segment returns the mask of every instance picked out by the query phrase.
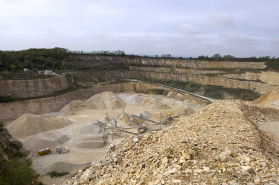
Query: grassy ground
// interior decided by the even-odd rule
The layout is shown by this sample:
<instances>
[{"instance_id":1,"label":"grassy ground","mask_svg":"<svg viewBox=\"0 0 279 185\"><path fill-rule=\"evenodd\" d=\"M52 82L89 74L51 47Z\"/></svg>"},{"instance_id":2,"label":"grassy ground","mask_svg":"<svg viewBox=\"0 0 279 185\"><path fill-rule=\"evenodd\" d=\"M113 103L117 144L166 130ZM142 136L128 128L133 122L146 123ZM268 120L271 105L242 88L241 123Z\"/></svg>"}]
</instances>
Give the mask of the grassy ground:
<instances>
[{"instance_id":1,"label":"grassy ground","mask_svg":"<svg viewBox=\"0 0 279 185\"><path fill-rule=\"evenodd\" d=\"M43 79L50 78L51 76L41 74L33 73L20 73L16 72L4 71L5 72L0 72L0 80L26 80Z\"/></svg>"},{"instance_id":2,"label":"grassy ground","mask_svg":"<svg viewBox=\"0 0 279 185\"><path fill-rule=\"evenodd\" d=\"M138 80L150 81L148 82L158 83L169 86L177 88L191 92L204 95L205 96L216 99L226 99L227 97L231 97L234 99L239 99L251 101L256 99L261 96L260 95L260 94L254 91L246 89L240 89L228 88L220 86L215 86L203 85L191 82L186 82L172 81L164 80L144 79L140 79Z\"/></svg>"},{"instance_id":3,"label":"grassy ground","mask_svg":"<svg viewBox=\"0 0 279 185\"><path fill-rule=\"evenodd\" d=\"M87 87L71 87L69 88L68 88L64 90L56 92L53 94L45 96L31 97L25 98L21 98L6 96L0 96L0 103L8 103L16 101L23 101L35 99L45 98L50 97L57 96L71 92L72 92L79 89L80 88L89 88Z\"/></svg>"}]
</instances>

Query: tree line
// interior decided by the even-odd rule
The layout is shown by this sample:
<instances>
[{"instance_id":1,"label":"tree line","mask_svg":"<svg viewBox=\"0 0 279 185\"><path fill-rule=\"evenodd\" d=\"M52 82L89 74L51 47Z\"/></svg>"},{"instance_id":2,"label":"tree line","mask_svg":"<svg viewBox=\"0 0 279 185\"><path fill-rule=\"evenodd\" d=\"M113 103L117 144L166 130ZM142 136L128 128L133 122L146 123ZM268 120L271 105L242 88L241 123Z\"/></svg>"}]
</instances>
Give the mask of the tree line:
<instances>
[{"instance_id":1,"label":"tree line","mask_svg":"<svg viewBox=\"0 0 279 185\"><path fill-rule=\"evenodd\" d=\"M151 58L176 58L171 56L171 54L164 54L160 57L157 54L155 57L145 56L147 55L142 56L131 54L127 55L124 51L119 50L115 51L93 51L89 52L81 51L71 51L67 49L55 47L50 49L43 48L39 49L32 48L27 50L15 51L0 51L0 71L12 71L14 72L21 71L25 68L33 70L43 70L47 69L56 70L87 70L93 68L89 66L85 66L81 64L76 64L72 62L65 62L67 57L74 55L91 55L114 56L125 56L130 57ZM260 57L238 58L231 55L226 55L222 56L219 54L215 54L210 57L202 55L196 58L188 57L190 58L186 58L178 57L181 59L217 61L251 61L258 62L262 61L267 62L270 69L279 69L279 58L272 58L268 56Z\"/></svg>"},{"instance_id":2,"label":"tree line","mask_svg":"<svg viewBox=\"0 0 279 185\"><path fill-rule=\"evenodd\" d=\"M0 51L0 69L2 70L13 71L22 71L24 67L25 68L32 69L59 69L63 68L62 62L63 58L67 55L66 50L67 49L61 48L54 48L52 49L31 49L19 51Z\"/></svg>"}]
</instances>

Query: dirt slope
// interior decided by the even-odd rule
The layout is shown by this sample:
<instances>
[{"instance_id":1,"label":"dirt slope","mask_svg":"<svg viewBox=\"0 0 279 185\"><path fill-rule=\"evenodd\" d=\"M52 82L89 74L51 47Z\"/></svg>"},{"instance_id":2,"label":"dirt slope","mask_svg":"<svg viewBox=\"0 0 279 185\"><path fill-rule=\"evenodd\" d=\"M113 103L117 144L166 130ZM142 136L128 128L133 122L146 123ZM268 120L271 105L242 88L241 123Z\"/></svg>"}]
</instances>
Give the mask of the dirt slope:
<instances>
[{"instance_id":1,"label":"dirt slope","mask_svg":"<svg viewBox=\"0 0 279 185\"><path fill-rule=\"evenodd\" d=\"M276 88L276 89L268 93L253 101L254 104L256 105L270 107L279 109L279 88Z\"/></svg>"},{"instance_id":2,"label":"dirt slope","mask_svg":"<svg viewBox=\"0 0 279 185\"><path fill-rule=\"evenodd\" d=\"M45 116L29 114L25 114L7 126L7 129L12 136L16 138L25 138L32 135L44 132L61 128L65 127L73 123L69 120L65 118L61 117L57 117Z\"/></svg>"}]
</instances>

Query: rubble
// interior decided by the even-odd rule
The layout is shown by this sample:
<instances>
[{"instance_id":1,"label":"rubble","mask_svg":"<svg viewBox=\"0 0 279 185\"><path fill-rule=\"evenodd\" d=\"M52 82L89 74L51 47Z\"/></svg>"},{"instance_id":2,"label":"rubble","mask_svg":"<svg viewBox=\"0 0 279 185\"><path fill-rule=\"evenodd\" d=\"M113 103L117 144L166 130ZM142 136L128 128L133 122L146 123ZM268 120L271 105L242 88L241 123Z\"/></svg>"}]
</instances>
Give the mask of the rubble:
<instances>
[{"instance_id":1,"label":"rubble","mask_svg":"<svg viewBox=\"0 0 279 185\"><path fill-rule=\"evenodd\" d=\"M278 143L273 142L272 137L257 128L257 123L261 121L272 120L279 120L279 111L274 109L262 108L246 103L239 101L225 100L227 101L218 101L208 106L201 111L185 119L180 120L178 123L156 133L151 132L140 138L136 137L132 137L109 149L107 154L102 160L65 181L63 185L70 184L97 184L101 185L110 184L222 184L226 185L249 184L275 184L279 182L279 166L276 162L278 159Z\"/></svg>"}]
</instances>

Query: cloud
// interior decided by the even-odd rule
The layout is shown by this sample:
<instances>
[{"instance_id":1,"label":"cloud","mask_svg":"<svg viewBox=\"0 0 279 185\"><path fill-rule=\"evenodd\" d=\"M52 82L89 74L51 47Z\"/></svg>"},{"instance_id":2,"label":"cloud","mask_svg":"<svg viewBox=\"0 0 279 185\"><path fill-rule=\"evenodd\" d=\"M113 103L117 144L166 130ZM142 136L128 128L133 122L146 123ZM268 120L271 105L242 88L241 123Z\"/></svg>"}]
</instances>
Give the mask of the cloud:
<instances>
[{"instance_id":1,"label":"cloud","mask_svg":"<svg viewBox=\"0 0 279 185\"><path fill-rule=\"evenodd\" d=\"M200 30L199 30L194 26L187 24L182 24L181 27L181 31L186 34L189 35L196 35L200 33Z\"/></svg>"},{"instance_id":2,"label":"cloud","mask_svg":"<svg viewBox=\"0 0 279 185\"><path fill-rule=\"evenodd\" d=\"M155 55L156 54L170 53L174 56L192 56L207 55L211 56L215 53L230 54L237 56L272 55L278 55L278 36L279 24L277 20L279 13L276 9L279 5L279 1L273 0L266 2L247 0L240 7L238 1L201 0L196 2L192 1L176 0L171 1L165 0L143 1L127 0L96 0L92 1L84 0L77 1L73 0L0 0L0 50L17 50L38 47L63 47L73 50L83 50L87 51L98 50L125 50L126 53Z\"/></svg>"},{"instance_id":3,"label":"cloud","mask_svg":"<svg viewBox=\"0 0 279 185\"><path fill-rule=\"evenodd\" d=\"M210 15L208 18L208 23L209 25L221 27L230 28L235 26L235 21L233 16L225 13L215 13L217 14Z\"/></svg>"}]
</instances>

